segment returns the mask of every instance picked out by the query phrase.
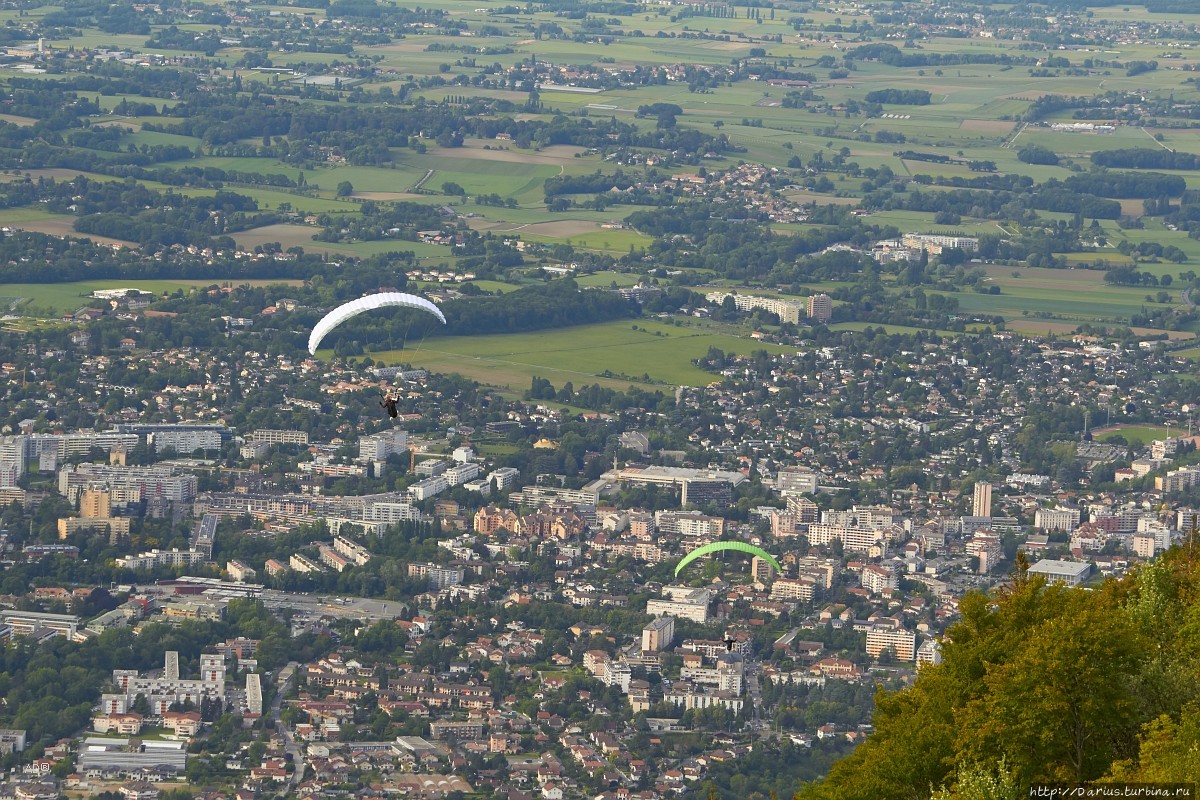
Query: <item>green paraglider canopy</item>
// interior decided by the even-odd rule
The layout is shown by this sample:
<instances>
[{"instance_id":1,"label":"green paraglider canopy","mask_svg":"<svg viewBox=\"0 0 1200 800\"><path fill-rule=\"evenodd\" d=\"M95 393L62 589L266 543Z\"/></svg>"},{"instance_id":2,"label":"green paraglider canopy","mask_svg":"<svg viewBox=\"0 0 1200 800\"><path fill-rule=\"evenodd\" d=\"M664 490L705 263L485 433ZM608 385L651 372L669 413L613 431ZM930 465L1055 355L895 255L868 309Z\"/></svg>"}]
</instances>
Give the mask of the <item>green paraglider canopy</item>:
<instances>
[{"instance_id":1,"label":"green paraglider canopy","mask_svg":"<svg viewBox=\"0 0 1200 800\"><path fill-rule=\"evenodd\" d=\"M675 577L690 563L700 557L717 551L732 550L759 556L767 560L781 575L783 571L775 557L758 547L740 541L719 541L704 545L691 551L682 558L675 568Z\"/></svg>"}]
</instances>

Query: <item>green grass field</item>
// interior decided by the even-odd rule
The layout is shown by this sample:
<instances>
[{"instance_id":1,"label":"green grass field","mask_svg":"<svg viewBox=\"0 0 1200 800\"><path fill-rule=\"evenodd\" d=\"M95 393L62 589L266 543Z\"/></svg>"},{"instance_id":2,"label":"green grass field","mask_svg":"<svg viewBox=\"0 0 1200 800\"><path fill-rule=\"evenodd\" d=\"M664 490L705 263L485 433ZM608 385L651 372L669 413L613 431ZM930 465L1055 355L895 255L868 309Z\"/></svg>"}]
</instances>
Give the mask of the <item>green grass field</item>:
<instances>
[{"instance_id":1,"label":"green grass field","mask_svg":"<svg viewBox=\"0 0 1200 800\"><path fill-rule=\"evenodd\" d=\"M1186 429L1155 426L1129 425L1118 425L1095 436L1096 441L1108 441L1117 436L1123 437L1131 446L1138 447L1144 446L1153 441L1166 439L1172 436L1179 436L1186 433Z\"/></svg>"},{"instance_id":2,"label":"green grass field","mask_svg":"<svg viewBox=\"0 0 1200 800\"><path fill-rule=\"evenodd\" d=\"M868 328L882 329L889 334L911 334L927 330L910 326L887 324L878 324L863 322L844 322L834 324L829 326L831 330L862 331ZM966 335L962 332L937 330L937 334L948 337L956 337Z\"/></svg>"},{"instance_id":3,"label":"green grass field","mask_svg":"<svg viewBox=\"0 0 1200 800\"><path fill-rule=\"evenodd\" d=\"M105 301L88 298L92 291L103 289L128 288L160 294L200 287L225 284L231 282L218 279L208 280L124 280L117 279L46 284L0 284L0 308L19 299L22 307L31 307L40 311L51 311L57 314L67 313L84 306L101 304ZM274 280L237 280L232 282L238 285L247 284L256 286L275 285L297 285L301 281L278 279Z\"/></svg>"},{"instance_id":4,"label":"green grass field","mask_svg":"<svg viewBox=\"0 0 1200 800\"><path fill-rule=\"evenodd\" d=\"M457 373L516 394L527 388L533 376L542 376L558 387L569 381L577 387L594 382L619 389L632 384L662 388L677 385L701 386L720 378L693 366L691 361L705 355L710 347L745 354L758 350L786 353L786 349L725 333L670 325L659 321L614 322L523 334L428 338L403 350L371 353L371 358L388 364L408 363L440 372Z\"/></svg>"}]
</instances>

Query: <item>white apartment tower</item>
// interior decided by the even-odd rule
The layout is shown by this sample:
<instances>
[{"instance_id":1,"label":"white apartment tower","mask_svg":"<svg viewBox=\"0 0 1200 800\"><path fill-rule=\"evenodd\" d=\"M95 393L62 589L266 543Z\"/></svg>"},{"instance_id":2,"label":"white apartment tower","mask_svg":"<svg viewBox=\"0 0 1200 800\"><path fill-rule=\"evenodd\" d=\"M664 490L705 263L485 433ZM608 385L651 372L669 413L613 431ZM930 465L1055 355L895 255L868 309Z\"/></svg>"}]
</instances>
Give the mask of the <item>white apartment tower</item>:
<instances>
[{"instance_id":1,"label":"white apartment tower","mask_svg":"<svg viewBox=\"0 0 1200 800\"><path fill-rule=\"evenodd\" d=\"M973 509L972 516L991 518L992 494L992 485L988 482L976 482L974 487L973 500Z\"/></svg>"}]
</instances>

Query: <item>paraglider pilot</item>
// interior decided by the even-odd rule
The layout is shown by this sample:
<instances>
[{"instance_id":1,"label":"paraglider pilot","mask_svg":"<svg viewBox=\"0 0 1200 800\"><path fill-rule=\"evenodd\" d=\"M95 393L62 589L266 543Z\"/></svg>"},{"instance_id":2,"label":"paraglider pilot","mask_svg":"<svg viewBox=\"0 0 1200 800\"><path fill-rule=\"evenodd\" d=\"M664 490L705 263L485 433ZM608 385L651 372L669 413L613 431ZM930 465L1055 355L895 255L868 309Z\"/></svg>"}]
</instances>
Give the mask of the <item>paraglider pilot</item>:
<instances>
[{"instance_id":1,"label":"paraglider pilot","mask_svg":"<svg viewBox=\"0 0 1200 800\"><path fill-rule=\"evenodd\" d=\"M385 408L390 418L394 419L398 417L397 402L398 398L388 393L381 393L381 399L379 406Z\"/></svg>"}]
</instances>

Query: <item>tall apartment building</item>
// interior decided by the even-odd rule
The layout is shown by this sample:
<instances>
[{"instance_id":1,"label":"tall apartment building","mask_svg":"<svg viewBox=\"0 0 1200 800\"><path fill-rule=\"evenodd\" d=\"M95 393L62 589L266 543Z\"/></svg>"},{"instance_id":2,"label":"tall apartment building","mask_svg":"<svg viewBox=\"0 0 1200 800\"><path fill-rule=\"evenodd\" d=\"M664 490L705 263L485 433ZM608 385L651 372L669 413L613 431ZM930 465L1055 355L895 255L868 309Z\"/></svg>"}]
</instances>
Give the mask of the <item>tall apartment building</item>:
<instances>
[{"instance_id":1,"label":"tall apartment building","mask_svg":"<svg viewBox=\"0 0 1200 800\"><path fill-rule=\"evenodd\" d=\"M220 517L214 514L204 514L191 537L191 549L195 550L204 554L206 558L211 559L215 543L215 539Z\"/></svg>"},{"instance_id":2,"label":"tall apartment building","mask_svg":"<svg viewBox=\"0 0 1200 800\"><path fill-rule=\"evenodd\" d=\"M796 524L809 524L817 522L819 517L819 511L817 505L811 500L805 497L792 495L787 497L787 511L794 515Z\"/></svg>"},{"instance_id":3,"label":"tall apartment building","mask_svg":"<svg viewBox=\"0 0 1200 800\"><path fill-rule=\"evenodd\" d=\"M0 487L17 487L19 479L26 473L26 449L24 437L5 436L0 441Z\"/></svg>"},{"instance_id":4,"label":"tall apartment building","mask_svg":"<svg viewBox=\"0 0 1200 800\"><path fill-rule=\"evenodd\" d=\"M503 491L515 485L520 477L520 472L516 468L508 467L504 467L493 470L487 478L494 483L497 491Z\"/></svg>"},{"instance_id":5,"label":"tall apartment building","mask_svg":"<svg viewBox=\"0 0 1200 800\"><path fill-rule=\"evenodd\" d=\"M162 677L141 677L136 670L117 669L113 671L113 683L119 688L117 693L101 695L101 708L104 713L126 713L140 694L149 701L152 715L160 715L168 711L172 704L190 702L198 707L205 698L223 700L225 696L225 679L226 675L225 656L218 654L201 654L200 659L200 675L198 679L183 679L179 677L179 657L176 651L168 651L164 657L164 673Z\"/></svg>"},{"instance_id":6,"label":"tall apartment building","mask_svg":"<svg viewBox=\"0 0 1200 800\"><path fill-rule=\"evenodd\" d=\"M681 503L681 508L711 506L718 508L728 508L732 501L732 484L722 480L694 480L690 479L683 482L682 486Z\"/></svg>"},{"instance_id":7,"label":"tall apartment building","mask_svg":"<svg viewBox=\"0 0 1200 800\"><path fill-rule=\"evenodd\" d=\"M973 511L972 516L979 518L991 516L992 496L992 492L993 488L991 483L982 481L976 483L974 487L973 498Z\"/></svg>"},{"instance_id":8,"label":"tall apartment building","mask_svg":"<svg viewBox=\"0 0 1200 800\"><path fill-rule=\"evenodd\" d=\"M866 651L869 656L876 658L888 647L894 648L897 659L901 661L914 661L916 646L915 642L916 636L914 632L885 626L876 626L867 631Z\"/></svg>"},{"instance_id":9,"label":"tall apartment building","mask_svg":"<svg viewBox=\"0 0 1200 800\"><path fill-rule=\"evenodd\" d=\"M317 563L305 556L299 553L290 555L289 562L290 569L300 573L319 573L324 571L322 567Z\"/></svg>"},{"instance_id":10,"label":"tall apartment building","mask_svg":"<svg viewBox=\"0 0 1200 800\"><path fill-rule=\"evenodd\" d=\"M823 293L819 293L811 296L807 299L807 316L813 321L822 324L829 322L832 316L832 298L828 295Z\"/></svg>"},{"instance_id":11,"label":"tall apartment building","mask_svg":"<svg viewBox=\"0 0 1200 800\"><path fill-rule=\"evenodd\" d=\"M965 547L967 554L978 558L978 574L988 574L1003 557L1002 543L999 535L991 532L982 530L976 532L971 540L967 542Z\"/></svg>"},{"instance_id":12,"label":"tall apartment building","mask_svg":"<svg viewBox=\"0 0 1200 800\"><path fill-rule=\"evenodd\" d=\"M859 552L882 556L886 554L888 547L888 536L883 529L856 527L826 524L811 524L807 533L810 544L816 546L828 545L836 540L841 542L846 551Z\"/></svg>"},{"instance_id":13,"label":"tall apartment building","mask_svg":"<svg viewBox=\"0 0 1200 800\"><path fill-rule=\"evenodd\" d=\"M108 518L112 516L112 507L111 494L106 486L93 486L83 490L80 497L80 517L85 518Z\"/></svg>"},{"instance_id":14,"label":"tall apartment building","mask_svg":"<svg viewBox=\"0 0 1200 800\"><path fill-rule=\"evenodd\" d=\"M1200 468L1192 467L1185 467L1167 472L1164 476L1155 477L1155 489L1163 494L1183 491L1200 484Z\"/></svg>"},{"instance_id":15,"label":"tall apartment building","mask_svg":"<svg viewBox=\"0 0 1200 800\"><path fill-rule=\"evenodd\" d=\"M450 465L449 461L434 458L421 461L416 464L414 471L417 476L424 477L431 477L440 475L446 471Z\"/></svg>"},{"instance_id":16,"label":"tall apartment building","mask_svg":"<svg viewBox=\"0 0 1200 800\"><path fill-rule=\"evenodd\" d=\"M876 565L870 564L863 567L861 574L861 581L862 587L873 594L877 594L885 590L894 590L898 588L898 577L892 570Z\"/></svg>"},{"instance_id":17,"label":"tall apartment building","mask_svg":"<svg viewBox=\"0 0 1200 800\"><path fill-rule=\"evenodd\" d=\"M821 524L878 529L886 528L896 523L897 515L893 509L883 506L855 506L848 510L830 510L821 513Z\"/></svg>"},{"instance_id":18,"label":"tall apartment building","mask_svg":"<svg viewBox=\"0 0 1200 800\"><path fill-rule=\"evenodd\" d=\"M396 428L388 431L361 437L358 443L358 455L360 459L372 461L384 461L391 455L403 453L407 448L408 438L407 431Z\"/></svg>"},{"instance_id":19,"label":"tall apartment building","mask_svg":"<svg viewBox=\"0 0 1200 800\"><path fill-rule=\"evenodd\" d=\"M148 430L144 433L148 446L159 454L170 451L186 456L196 451L219 451L225 441L230 435L230 431L223 426L184 425L182 426L161 426L154 430ZM150 426L137 426L144 428Z\"/></svg>"},{"instance_id":20,"label":"tall apartment building","mask_svg":"<svg viewBox=\"0 0 1200 800\"><path fill-rule=\"evenodd\" d=\"M641 649L643 653L664 651L673 644L675 621L670 615L658 617L646 625L642 631Z\"/></svg>"},{"instance_id":21,"label":"tall apartment building","mask_svg":"<svg viewBox=\"0 0 1200 800\"><path fill-rule=\"evenodd\" d=\"M362 566L370 561L372 554L363 546L344 536L335 536L333 544L334 550L354 563L355 565Z\"/></svg>"},{"instance_id":22,"label":"tall apartment building","mask_svg":"<svg viewBox=\"0 0 1200 800\"><path fill-rule=\"evenodd\" d=\"M450 484L444 475L439 474L425 479L411 485L408 490L412 497L419 501L424 500L437 495L447 490Z\"/></svg>"},{"instance_id":23,"label":"tall apartment building","mask_svg":"<svg viewBox=\"0 0 1200 800\"><path fill-rule=\"evenodd\" d=\"M769 584L778 574L774 567L768 560L756 555L752 557L751 564L751 574L756 583Z\"/></svg>"},{"instance_id":24,"label":"tall apartment building","mask_svg":"<svg viewBox=\"0 0 1200 800\"><path fill-rule=\"evenodd\" d=\"M455 486L463 484L479 476L480 468L479 464L472 462L468 462L448 468L443 474L447 482L451 486Z\"/></svg>"},{"instance_id":25,"label":"tall apartment building","mask_svg":"<svg viewBox=\"0 0 1200 800\"><path fill-rule=\"evenodd\" d=\"M449 567L428 563L415 563L408 566L408 577L427 578L431 589L440 590L447 587L461 584L465 576L465 570L460 567Z\"/></svg>"},{"instance_id":26,"label":"tall apartment building","mask_svg":"<svg viewBox=\"0 0 1200 800\"><path fill-rule=\"evenodd\" d=\"M770 597L774 600L792 600L811 601L815 596L818 586L816 581L809 577L800 577L798 578L778 578L772 583Z\"/></svg>"}]
</instances>

